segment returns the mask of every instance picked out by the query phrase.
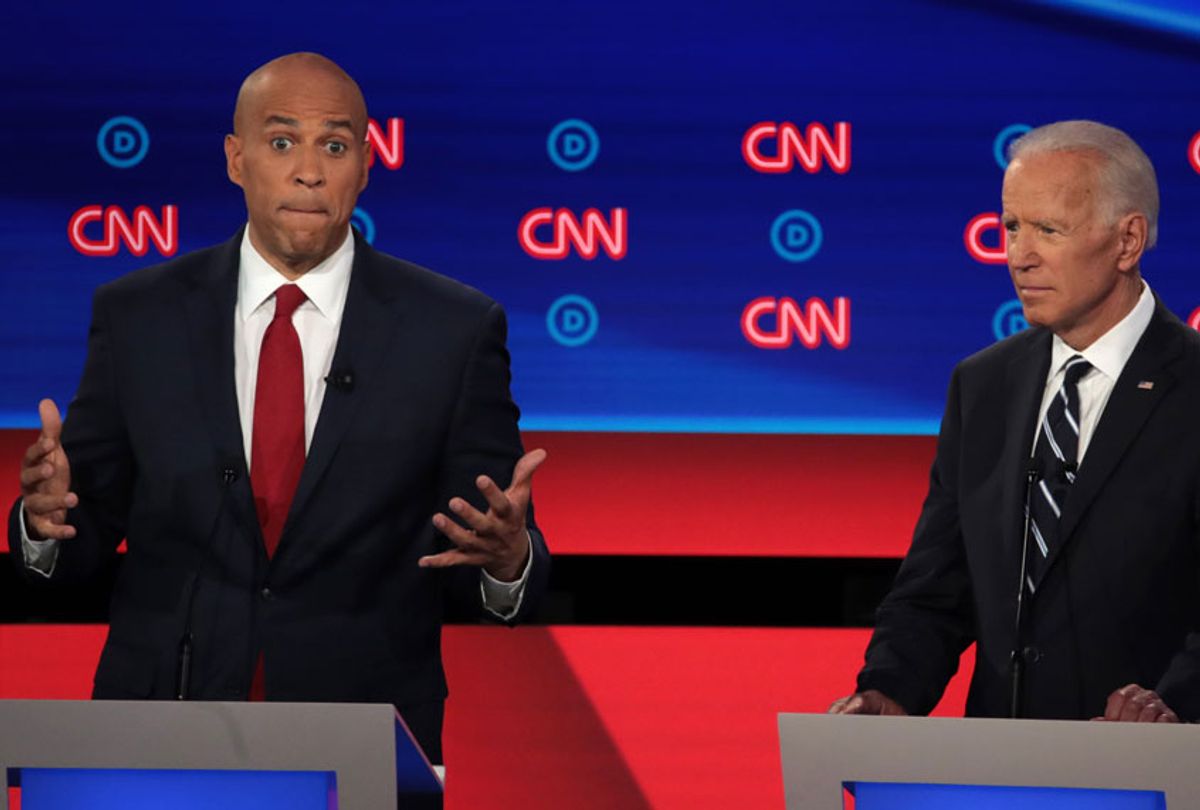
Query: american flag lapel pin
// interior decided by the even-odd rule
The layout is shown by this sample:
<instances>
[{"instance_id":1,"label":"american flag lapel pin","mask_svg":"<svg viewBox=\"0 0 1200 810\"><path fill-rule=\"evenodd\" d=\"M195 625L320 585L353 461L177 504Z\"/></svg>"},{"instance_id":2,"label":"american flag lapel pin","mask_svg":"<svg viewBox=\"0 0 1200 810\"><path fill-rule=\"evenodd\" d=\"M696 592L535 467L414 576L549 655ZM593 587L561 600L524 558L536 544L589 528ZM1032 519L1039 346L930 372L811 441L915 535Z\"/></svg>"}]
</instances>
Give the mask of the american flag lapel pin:
<instances>
[{"instance_id":1,"label":"american flag lapel pin","mask_svg":"<svg viewBox=\"0 0 1200 810\"><path fill-rule=\"evenodd\" d=\"M1137 384L1137 388L1141 390L1149 391L1154 388L1154 381L1143 380Z\"/></svg>"}]
</instances>

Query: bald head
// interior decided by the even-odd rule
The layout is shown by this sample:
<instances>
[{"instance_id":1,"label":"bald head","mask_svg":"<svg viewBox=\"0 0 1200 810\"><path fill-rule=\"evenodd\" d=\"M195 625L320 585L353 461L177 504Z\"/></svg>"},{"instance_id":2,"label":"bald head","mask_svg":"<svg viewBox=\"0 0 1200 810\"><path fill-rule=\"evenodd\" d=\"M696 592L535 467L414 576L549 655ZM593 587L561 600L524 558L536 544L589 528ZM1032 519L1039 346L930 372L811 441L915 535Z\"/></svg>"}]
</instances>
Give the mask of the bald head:
<instances>
[{"instance_id":1,"label":"bald head","mask_svg":"<svg viewBox=\"0 0 1200 810\"><path fill-rule=\"evenodd\" d=\"M328 258L346 240L357 198L368 182L367 114L362 94L356 83L335 63L316 53L295 53L272 60L249 75L239 91L234 119L234 132L224 138L228 178L243 189L247 205L249 241L258 253L287 278L295 279Z\"/></svg>"},{"instance_id":2,"label":"bald head","mask_svg":"<svg viewBox=\"0 0 1200 810\"><path fill-rule=\"evenodd\" d=\"M357 83L337 64L323 55L310 52L298 52L277 57L257 68L246 77L239 90L235 106L233 125L235 134L242 135L248 126L258 122L264 98L295 87L307 87L322 88L342 98L352 113L354 134L365 139L368 118L364 97Z\"/></svg>"}]
</instances>

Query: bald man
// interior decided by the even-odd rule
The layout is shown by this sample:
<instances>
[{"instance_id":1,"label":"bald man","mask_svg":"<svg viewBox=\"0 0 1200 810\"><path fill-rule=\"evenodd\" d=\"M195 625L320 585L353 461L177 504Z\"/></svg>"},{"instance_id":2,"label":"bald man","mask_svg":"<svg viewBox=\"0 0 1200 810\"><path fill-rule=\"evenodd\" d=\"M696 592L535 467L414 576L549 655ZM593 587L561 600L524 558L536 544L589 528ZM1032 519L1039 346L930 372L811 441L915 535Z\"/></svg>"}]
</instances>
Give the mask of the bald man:
<instances>
[{"instance_id":1,"label":"bald man","mask_svg":"<svg viewBox=\"0 0 1200 810\"><path fill-rule=\"evenodd\" d=\"M505 318L501 306L474 289L374 250L348 226L358 195L367 185L366 106L357 84L337 65L318 54L298 53L277 58L249 74L237 97L233 133L225 138L228 177L244 191L249 223L229 241L123 277L96 291L85 369L64 423L50 400L39 403L42 433L23 458L20 498L10 516L9 545L27 577L35 581L84 579L112 558L123 537L128 545L112 599L109 634L94 678L96 698L391 702L397 706L431 760L440 763L443 704L447 691L440 658L440 628L445 610L512 623L529 614L545 585L550 558L531 511L531 476L546 454L523 452L511 392Z\"/></svg>"}]
</instances>

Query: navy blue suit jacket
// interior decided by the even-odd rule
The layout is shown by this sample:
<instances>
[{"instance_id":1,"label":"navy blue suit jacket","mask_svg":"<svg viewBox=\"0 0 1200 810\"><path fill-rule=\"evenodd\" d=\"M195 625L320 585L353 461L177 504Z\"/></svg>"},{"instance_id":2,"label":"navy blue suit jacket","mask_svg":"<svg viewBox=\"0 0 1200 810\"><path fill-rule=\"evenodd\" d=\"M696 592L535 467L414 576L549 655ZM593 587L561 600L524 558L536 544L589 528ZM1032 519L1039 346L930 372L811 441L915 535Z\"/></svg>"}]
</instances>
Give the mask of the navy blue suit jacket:
<instances>
[{"instance_id":1,"label":"navy blue suit jacket","mask_svg":"<svg viewBox=\"0 0 1200 810\"><path fill-rule=\"evenodd\" d=\"M1026 607L1024 714L1035 717L1084 719L1103 714L1108 694L1130 682L1155 689L1183 719L1200 720L1200 337L1160 304L1114 387L1063 508L1059 545ZM929 489L910 549L882 606L858 681L859 690L878 689L916 715L933 709L967 645L977 642L976 664L967 704L968 715L1004 716L1009 712L1010 654L1015 644L1015 606L1022 542L1025 473L1050 360L1051 333L1031 328L966 359L956 368L951 382Z\"/></svg>"}]
</instances>

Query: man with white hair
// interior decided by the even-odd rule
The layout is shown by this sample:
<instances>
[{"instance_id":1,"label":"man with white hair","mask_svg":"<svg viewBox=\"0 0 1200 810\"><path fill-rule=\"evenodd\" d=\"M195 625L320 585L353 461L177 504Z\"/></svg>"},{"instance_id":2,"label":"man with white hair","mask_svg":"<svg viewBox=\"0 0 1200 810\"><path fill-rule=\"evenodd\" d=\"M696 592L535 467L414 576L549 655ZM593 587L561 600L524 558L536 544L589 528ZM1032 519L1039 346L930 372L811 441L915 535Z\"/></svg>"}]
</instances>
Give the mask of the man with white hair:
<instances>
[{"instance_id":1,"label":"man with white hair","mask_svg":"<svg viewBox=\"0 0 1200 810\"><path fill-rule=\"evenodd\" d=\"M1065 121L1035 129L1012 144L1002 194L1009 271L1031 327L964 360L953 372L928 493L912 544L879 614L854 694L833 702L833 713L922 714L934 709L967 646L976 643L976 664L966 707L969 715L1168 722L1200 720L1200 340L1156 299L1140 274L1142 254L1156 242L1159 203L1154 169L1143 151L1125 133L1093 121Z\"/></svg>"}]
</instances>

